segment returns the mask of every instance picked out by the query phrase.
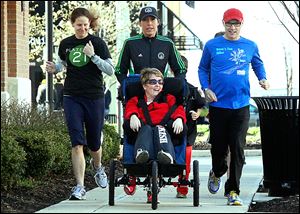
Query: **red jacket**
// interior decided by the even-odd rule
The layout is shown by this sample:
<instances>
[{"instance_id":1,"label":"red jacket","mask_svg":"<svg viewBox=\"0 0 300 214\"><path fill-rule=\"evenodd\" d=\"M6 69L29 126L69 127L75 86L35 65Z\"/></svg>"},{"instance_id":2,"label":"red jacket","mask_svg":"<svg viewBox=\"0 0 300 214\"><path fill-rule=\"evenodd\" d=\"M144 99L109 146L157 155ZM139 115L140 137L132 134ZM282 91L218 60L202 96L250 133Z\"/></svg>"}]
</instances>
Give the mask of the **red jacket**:
<instances>
[{"instance_id":1,"label":"red jacket","mask_svg":"<svg viewBox=\"0 0 300 214\"><path fill-rule=\"evenodd\" d=\"M166 97L166 102L153 102L148 105L149 114L152 121L153 125L156 125L161 124L160 123L171 107L175 104L176 100L175 96L171 95L172 94L167 94ZM138 96L135 96L128 100L127 105L126 103L124 118L125 120L129 120L132 114L136 114L139 119L141 119L146 125L146 120L143 111L141 107L138 107ZM182 105L179 105L173 113L170 118L173 119L182 118L184 123L186 123L186 116L185 111ZM147 100L146 95L144 96L145 102L147 102Z\"/></svg>"}]
</instances>

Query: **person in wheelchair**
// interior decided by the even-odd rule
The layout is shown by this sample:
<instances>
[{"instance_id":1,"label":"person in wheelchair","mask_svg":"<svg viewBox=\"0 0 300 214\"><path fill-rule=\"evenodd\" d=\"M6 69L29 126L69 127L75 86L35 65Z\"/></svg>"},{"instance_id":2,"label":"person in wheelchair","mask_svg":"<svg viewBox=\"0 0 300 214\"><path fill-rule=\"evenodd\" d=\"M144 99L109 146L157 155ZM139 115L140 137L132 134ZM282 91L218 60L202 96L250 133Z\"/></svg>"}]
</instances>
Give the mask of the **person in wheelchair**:
<instances>
[{"instance_id":1,"label":"person in wheelchair","mask_svg":"<svg viewBox=\"0 0 300 214\"><path fill-rule=\"evenodd\" d=\"M128 142L134 144L134 156L137 164L145 164L152 160L157 160L159 164L171 164L175 163L175 156L174 145L180 144L187 132L186 121L186 116L184 108L182 104L177 104L176 97L168 93L165 93L163 89L164 81L162 72L155 68L144 68L141 72L141 82L144 92L142 97L136 96L133 97L128 100L125 106L123 130L126 136L131 140ZM136 186L134 176L130 180L131 185L125 185L124 188L125 193L129 195L134 195ZM148 194L148 203L151 203L151 195Z\"/></svg>"}]
</instances>

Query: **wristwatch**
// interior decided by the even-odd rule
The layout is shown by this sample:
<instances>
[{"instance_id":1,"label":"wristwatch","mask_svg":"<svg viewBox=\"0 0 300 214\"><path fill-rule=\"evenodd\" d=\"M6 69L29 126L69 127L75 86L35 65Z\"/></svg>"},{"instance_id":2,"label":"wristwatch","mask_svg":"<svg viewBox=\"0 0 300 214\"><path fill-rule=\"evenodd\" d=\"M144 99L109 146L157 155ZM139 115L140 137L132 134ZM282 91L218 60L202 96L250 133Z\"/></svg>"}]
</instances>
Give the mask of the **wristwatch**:
<instances>
[{"instance_id":1,"label":"wristwatch","mask_svg":"<svg viewBox=\"0 0 300 214\"><path fill-rule=\"evenodd\" d=\"M96 55L95 53L90 57L91 59L92 61L93 59Z\"/></svg>"}]
</instances>

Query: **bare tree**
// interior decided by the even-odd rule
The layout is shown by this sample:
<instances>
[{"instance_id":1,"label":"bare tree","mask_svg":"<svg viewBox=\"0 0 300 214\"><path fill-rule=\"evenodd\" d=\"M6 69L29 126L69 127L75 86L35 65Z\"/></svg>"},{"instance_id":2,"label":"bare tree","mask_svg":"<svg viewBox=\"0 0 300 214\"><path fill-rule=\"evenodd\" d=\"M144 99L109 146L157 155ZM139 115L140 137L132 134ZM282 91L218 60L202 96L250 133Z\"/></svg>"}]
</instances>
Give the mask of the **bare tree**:
<instances>
[{"instance_id":1,"label":"bare tree","mask_svg":"<svg viewBox=\"0 0 300 214\"><path fill-rule=\"evenodd\" d=\"M283 7L285 11L293 22L294 23L298 26L298 30L299 28L299 3L298 1L294 1L293 0L294 4L292 4L287 5L285 1L279 1L282 6ZM282 25L296 42L299 44L298 35L297 33L297 37L296 39L296 35L293 34L291 30L284 21L282 17L279 16L277 11L275 10L270 1L268 1L269 4L271 8L275 14L279 21ZM293 5L295 6L293 7L292 5ZM289 3L291 3L290 1Z\"/></svg>"},{"instance_id":2,"label":"bare tree","mask_svg":"<svg viewBox=\"0 0 300 214\"><path fill-rule=\"evenodd\" d=\"M292 91L293 87L293 69L291 65L290 67L291 63L289 60L291 60L291 57L289 57L285 47L283 47L284 51L285 68L286 76L286 92L287 96L292 96L293 90Z\"/></svg>"},{"instance_id":3,"label":"bare tree","mask_svg":"<svg viewBox=\"0 0 300 214\"><path fill-rule=\"evenodd\" d=\"M53 1L54 5L53 14L53 41L54 45L58 47L59 43L63 38L72 34L73 29L69 21L69 16L72 10L77 7L85 7L92 10L95 14L99 15L101 28L96 34L102 37L107 43L113 60L117 60L117 54L115 50L116 40L116 35L119 29L116 29L115 10L115 1ZM29 27L30 33L29 31L30 56L29 54L30 61L35 61L42 62L43 50L45 46L45 28L44 1L30 1ZM143 2L144 1L128 1L128 5L134 16L131 21L131 29L138 27L138 13Z\"/></svg>"},{"instance_id":4,"label":"bare tree","mask_svg":"<svg viewBox=\"0 0 300 214\"><path fill-rule=\"evenodd\" d=\"M280 23L286 30L295 42L299 45L299 2L297 1L291 1L287 2L283 1L272 2L272 3L269 1L268 3L276 16ZM293 92L293 68L291 65L292 56L288 54L287 48L283 47L284 51L285 68L286 76L286 88L287 96L291 96ZM272 4L278 4L277 5L277 11L274 7ZM279 12L280 14L279 9L283 12L280 17ZM288 19L283 19L288 16ZM278 5L279 2L280 5Z\"/></svg>"}]
</instances>

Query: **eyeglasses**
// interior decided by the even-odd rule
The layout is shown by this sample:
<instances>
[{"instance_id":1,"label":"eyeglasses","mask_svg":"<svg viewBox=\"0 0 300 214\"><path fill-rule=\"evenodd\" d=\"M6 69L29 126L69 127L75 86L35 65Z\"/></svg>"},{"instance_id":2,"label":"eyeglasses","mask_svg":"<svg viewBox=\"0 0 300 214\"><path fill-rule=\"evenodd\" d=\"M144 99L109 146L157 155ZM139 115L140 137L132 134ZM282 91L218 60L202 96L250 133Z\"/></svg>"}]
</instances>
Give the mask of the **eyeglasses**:
<instances>
[{"instance_id":1,"label":"eyeglasses","mask_svg":"<svg viewBox=\"0 0 300 214\"><path fill-rule=\"evenodd\" d=\"M151 85L156 85L158 82L159 85L163 85L164 83L164 81L162 79L158 80L154 79L150 79L145 83L147 83Z\"/></svg>"},{"instance_id":2,"label":"eyeglasses","mask_svg":"<svg viewBox=\"0 0 300 214\"><path fill-rule=\"evenodd\" d=\"M225 25L227 27L231 27L233 25L235 27L240 27L241 25L241 23L239 22L226 22Z\"/></svg>"}]
</instances>

